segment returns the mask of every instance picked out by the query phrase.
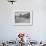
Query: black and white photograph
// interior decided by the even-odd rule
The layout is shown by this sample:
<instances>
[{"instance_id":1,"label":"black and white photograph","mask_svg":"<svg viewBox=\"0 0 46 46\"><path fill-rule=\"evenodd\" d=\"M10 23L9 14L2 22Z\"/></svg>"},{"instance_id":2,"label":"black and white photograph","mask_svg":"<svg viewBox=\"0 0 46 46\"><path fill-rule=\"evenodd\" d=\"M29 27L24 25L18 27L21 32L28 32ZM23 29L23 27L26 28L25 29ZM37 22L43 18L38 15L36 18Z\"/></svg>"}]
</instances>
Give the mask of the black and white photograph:
<instances>
[{"instance_id":1,"label":"black and white photograph","mask_svg":"<svg viewBox=\"0 0 46 46\"><path fill-rule=\"evenodd\" d=\"M18 25L32 25L32 12L28 11L16 11L15 14L15 24Z\"/></svg>"}]
</instances>

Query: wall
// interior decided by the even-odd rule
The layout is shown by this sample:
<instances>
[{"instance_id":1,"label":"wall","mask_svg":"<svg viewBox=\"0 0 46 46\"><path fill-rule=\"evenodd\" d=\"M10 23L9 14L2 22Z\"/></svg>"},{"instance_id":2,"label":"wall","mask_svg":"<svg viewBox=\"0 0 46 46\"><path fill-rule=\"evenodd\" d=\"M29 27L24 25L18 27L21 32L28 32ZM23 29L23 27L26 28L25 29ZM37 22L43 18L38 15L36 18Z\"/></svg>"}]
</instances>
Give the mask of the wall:
<instances>
[{"instance_id":1,"label":"wall","mask_svg":"<svg viewBox=\"0 0 46 46\"><path fill-rule=\"evenodd\" d=\"M0 0L0 40L8 40L15 39L17 36L18 32L26 32L30 34L31 34L31 38L34 40L41 41L39 40L44 40L42 41L46 40L46 35L45 37L46 33L46 20L45 22L46 18L46 1L44 0L17 0L17 2L12 5L9 1L8 3L7 0ZM33 25L31 26L15 26L14 23L14 16L15 10L24 10L24 9L28 10L26 9L31 10L32 8L33 12Z\"/></svg>"}]
</instances>

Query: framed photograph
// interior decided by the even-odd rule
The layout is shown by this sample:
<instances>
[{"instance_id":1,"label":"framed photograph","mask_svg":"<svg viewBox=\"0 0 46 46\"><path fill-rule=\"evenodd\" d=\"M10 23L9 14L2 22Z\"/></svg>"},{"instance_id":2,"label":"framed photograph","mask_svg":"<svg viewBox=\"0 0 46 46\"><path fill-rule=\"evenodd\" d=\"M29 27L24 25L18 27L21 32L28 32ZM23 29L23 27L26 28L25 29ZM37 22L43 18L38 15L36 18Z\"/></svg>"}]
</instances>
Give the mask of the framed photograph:
<instances>
[{"instance_id":1,"label":"framed photograph","mask_svg":"<svg viewBox=\"0 0 46 46\"><path fill-rule=\"evenodd\" d=\"M15 13L15 25L32 25L32 11L26 10L16 10Z\"/></svg>"}]
</instances>

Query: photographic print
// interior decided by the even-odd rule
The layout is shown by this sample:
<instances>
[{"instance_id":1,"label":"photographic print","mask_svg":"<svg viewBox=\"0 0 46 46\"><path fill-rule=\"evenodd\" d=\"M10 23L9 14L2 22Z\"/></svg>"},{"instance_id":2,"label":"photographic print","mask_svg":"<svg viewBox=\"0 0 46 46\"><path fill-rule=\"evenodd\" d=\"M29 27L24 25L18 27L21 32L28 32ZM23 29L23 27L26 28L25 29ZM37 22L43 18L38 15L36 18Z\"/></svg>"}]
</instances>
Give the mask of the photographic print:
<instances>
[{"instance_id":1,"label":"photographic print","mask_svg":"<svg viewBox=\"0 0 46 46\"><path fill-rule=\"evenodd\" d=\"M15 24L18 25L32 25L32 12L28 11L16 11L15 14Z\"/></svg>"}]
</instances>

